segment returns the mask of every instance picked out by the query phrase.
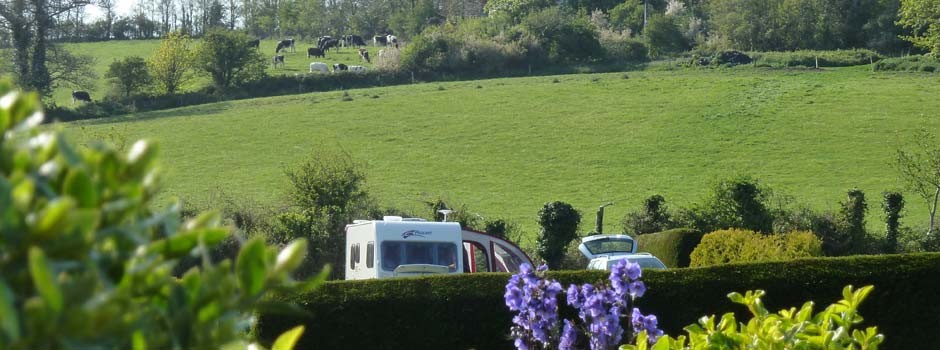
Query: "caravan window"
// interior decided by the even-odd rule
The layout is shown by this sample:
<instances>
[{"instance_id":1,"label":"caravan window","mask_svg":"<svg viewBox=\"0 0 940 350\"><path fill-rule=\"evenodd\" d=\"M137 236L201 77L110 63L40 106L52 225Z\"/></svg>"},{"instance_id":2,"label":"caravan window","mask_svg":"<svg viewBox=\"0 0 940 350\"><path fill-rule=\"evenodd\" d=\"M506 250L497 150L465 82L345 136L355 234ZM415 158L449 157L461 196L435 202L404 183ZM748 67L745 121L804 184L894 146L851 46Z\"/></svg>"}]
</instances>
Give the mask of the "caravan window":
<instances>
[{"instance_id":1,"label":"caravan window","mask_svg":"<svg viewBox=\"0 0 940 350\"><path fill-rule=\"evenodd\" d=\"M370 269L374 267L374 242L370 241L367 245L367 255L366 260L367 268L371 268Z\"/></svg>"},{"instance_id":2,"label":"caravan window","mask_svg":"<svg viewBox=\"0 0 940 350\"><path fill-rule=\"evenodd\" d=\"M457 263L457 247L454 243L434 242L416 242L386 241L381 243L381 249L380 253L382 261L382 269L388 271L392 271L400 265L409 264L427 264L444 266L448 266L451 272L456 271Z\"/></svg>"},{"instance_id":3,"label":"caravan window","mask_svg":"<svg viewBox=\"0 0 940 350\"><path fill-rule=\"evenodd\" d=\"M359 251L360 251L359 247L359 243L354 243L350 248L350 255L349 253L350 260L349 267L350 265L351 269L355 269L360 259L359 258Z\"/></svg>"},{"instance_id":4,"label":"caravan window","mask_svg":"<svg viewBox=\"0 0 940 350\"><path fill-rule=\"evenodd\" d=\"M496 261L495 266L496 267L495 271L515 273L519 271L519 266L524 262L522 257L516 255L508 248L498 243L494 243L495 252L494 257Z\"/></svg>"}]
</instances>

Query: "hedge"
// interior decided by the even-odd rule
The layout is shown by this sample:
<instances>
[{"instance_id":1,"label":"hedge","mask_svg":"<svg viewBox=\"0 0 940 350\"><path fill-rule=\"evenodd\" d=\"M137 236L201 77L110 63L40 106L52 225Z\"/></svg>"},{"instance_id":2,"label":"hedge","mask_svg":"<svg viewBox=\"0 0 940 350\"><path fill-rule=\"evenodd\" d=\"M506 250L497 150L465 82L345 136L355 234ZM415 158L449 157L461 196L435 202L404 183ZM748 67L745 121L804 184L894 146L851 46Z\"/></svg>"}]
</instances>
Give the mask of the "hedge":
<instances>
[{"instance_id":1,"label":"hedge","mask_svg":"<svg viewBox=\"0 0 940 350\"><path fill-rule=\"evenodd\" d=\"M695 230L682 228L683 229L674 229L661 232L641 235L637 236L638 251L651 253L662 261L667 267L688 267L690 263L690 256L692 252L701 240L703 235Z\"/></svg>"},{"instance_id":2,"label":"hedge","mask_svg":"<svg viewBox=\"0 0 940 350\"><path fill-rule=\"evenodd\" d=\"M649 290L638 305L643 311L656 314L663 329L671 335L683 334L681 329L704 315L737 312L740 321L747 313L742 306L731 303L725 296L730 292L764 288L768 293L763 302L772 310L788 307L797 307L807 300L815 301L818 310L839 299L843 285L875 285L875 289L860 309L867 326L876 324L887 337L883 349L913 349L940 348L940 302L940 253L803 259L784 262L742 264L643 272ZM409 349L425 348L448 349L508 349L513 346L507 335L512 317L504 305L503 294L508 274L482 274L360 281L335 281L310 294L278 297L282 301L293 302L305 310L306 314L273 313L260 315L254 331L262 341L269 342L280 333L299 324L305 324L307 328L298 345L300 349ZM607 273L596 271L562 271L549 274L564 284L605 281ZM561 312L573 318L573 311L566 308Z\"/></svg>"},{"instance_id":3,"label":"hedge","mask_svg":"<svg viewBox=\"0 0 940 350\"><path fill-rule=\"evenodd\" d=\"M817 58L820 67L836 67L866 65L880 60L881 56L877 53L873 51L865 49L853 49L851 50L806 50L771 52L748 52L755 66L780 68L791 67L815 67Z\"/></svg>"},{"instance_id":4,"label":"hedge","mask_svg":"<svg viewBox=\"0 0 940 350\"><path fill-rule=\"evenodd\" d=\"M902 57L885 59L876 63L874 69L877 71L901 71L924 72L940 72L940 59L927 55L914 55Z\"/></svg>"}]
</instances>

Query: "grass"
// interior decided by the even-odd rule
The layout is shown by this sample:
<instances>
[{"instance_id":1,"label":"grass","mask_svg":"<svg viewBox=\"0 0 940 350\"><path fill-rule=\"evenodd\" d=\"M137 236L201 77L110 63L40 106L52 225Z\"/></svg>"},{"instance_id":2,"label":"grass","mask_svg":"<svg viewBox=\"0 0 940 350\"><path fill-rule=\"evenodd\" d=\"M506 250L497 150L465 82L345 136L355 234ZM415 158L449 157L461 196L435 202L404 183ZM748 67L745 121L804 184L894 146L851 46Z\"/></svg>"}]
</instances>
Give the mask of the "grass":
<instances>
[{"instance_id":1,"label":"grass","mask_svg":"<svg viewBox=\"0 0 940 350\"><path fill-rule=\"evenodd\" d=\"M617 204L607 208L607 231L620 229L617 221L628 211L638 208L646 196L662 193L670 205L686 205L699 201L715 181L737 174L753 175L774 189L816 209L835 209L849 188L858 187L869 195L869 228L881 229L880 192L903 188L891 164L901 136L923 125L940 131L936 112L940 107L940 79L936 75L872 73L865 67L821 70L738 69L631 72L628 80L620 73L519 78L397 86L347 91L305 94L203 105L65 125L74 138L151 139L161 144L166 198L174 196L198 202L222 190L238 199L276 204L288 184L282 170L323 149L342 150L364 164L370 190L384 204L423 214L422 200L439 194L463 204L486 217L503 217L521 223L531 240L536 230L536 214L543 203L554 200L569 201L584 214L582 229L591 229L596 206L611 200ZM922 225L927 213L923 201L908 192L908 210L903 223Z\"/></svg>"},{"instance_id":2,"label":"grass","mask_svg":"<svg viewBox=\"0 0 940 350\"><path fill-rule=\"evenodd\" d=\"M149 58L159 45L160 40L128 40L87 43L68 43L64 45L67 49L76 54L89 55L95 58L96 62L93 68L99 78L93 86L84 86L80 87L64 86L53 91L52 101L61 106L71 106L71 90L88 90L94 100L102 99L110 89L109 83L104 77L111 62L130 56L137 56ZM285 64L283 68L274 69L270 64L277 42L273 40L262 40L260 48L269 63L267 73L272 75L307 73L311 62L319 61L330 64L337 63L344 63L348 65L360 65L372 68L372 64L359 59L357 50L353 48L341 48L337 51L328 52L326 58L306 58L306 51L307 47L316 47L315 43L297 41L295 53L285 53ZM182 91L190 91L209 84L210 80L207 76L198 75L184 87ZM368 46L370 57L374 60L380 47Z\"/></svg>"}]
</instances>

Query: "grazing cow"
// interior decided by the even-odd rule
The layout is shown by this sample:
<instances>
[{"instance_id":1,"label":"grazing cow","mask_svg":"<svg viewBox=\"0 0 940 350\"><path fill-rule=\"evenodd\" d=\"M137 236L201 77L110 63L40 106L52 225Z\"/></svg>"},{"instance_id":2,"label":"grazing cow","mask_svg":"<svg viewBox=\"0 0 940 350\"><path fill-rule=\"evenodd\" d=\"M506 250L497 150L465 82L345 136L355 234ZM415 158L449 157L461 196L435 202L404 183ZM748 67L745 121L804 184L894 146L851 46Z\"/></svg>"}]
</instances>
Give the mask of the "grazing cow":
<instances>
[{"instance_id":1,"label":"grazing cow","mask_svg":"<svg viewBox=\"0 0 940 350\"><path fill-rule=\"evenodd\" d=\"M325 53L322 49L318 48L308 48L307 52L307 56L308 58L313 57L318 57L325 58Z\"/></svg>"},{"instance_id":2,"label":"grazing cow","mask_svg":"<svg viewBox=\"0 0 940 350\"><path fill-rule=\"evenodd\" d=\"M312 73L316 72L326 74L330 73L329 72L328 67L326 63L318 62L312 62L309 66L309 72Z\"/></svg>"},{"instance_id":3,"label":"grazing cow","mask_svg":"<svg viewBox=\"0 0 940 350\"><path fill-rule=\"evenodd\" d=\"M277 65L280 64L282 68L284 67L285 63L285 56L283 55L275 55L273 58L273 65L275 69L279 66Z\"/></svg>"},{"instance_id":4,"label":"grazing cow","mask_svg":"<svg viewBox=\"0 0 940 350\"><path fill-rule=\"evenodd\" d=\"M379 46L381 43L381 46L386 46L388 42L387 41L387 36L380 36L376 35L373 39L374 43L375 46Z\"/></svg>"},{"instance_id":5,"label":"grazing cow","mask_svg":"<svg viewBox=\"0 0 940 350\"><path fill-rule=\"evenodd\" d=\"M73 91L72 94L72 101L73 105L78 99L78 101L91 102L90 94L86 91Z\"/></svg>"},{"instance_id":6,"label":"grazing cow","mask_svg":"<svg viewBox=\"0 0 940 350\"><path fill-rule=\"evenodd\" d=\"M276 53L278 53L283 49L289 49L290 52L295 52L295 45L294 47L295 40L292 38L289 39L281 40L278 44L276 48Z\"/></svg>"},{"instance_id":7,"label":"grazing cow","mask_svg":"<svg viewBox=\"0 0 940 350\"><path fill-rule=\"evenodd\" d=\"M337 64L333 64L333 72L335 73L339 71L346 71L348 70L348 66L344 64L340 63L335 63Z\"/></svg>"},{"instance_id":8,"label":"grazing cow","mask_svg":"<svg viewBox=\"0 0 940 350\"><path fill-rule=\"evenodd\" d=\"M362 37L357 35L347 35L343 37L343 45L344 47L349 46L355 46L357 47L366 46L366 44Z\"/></svg>"},{"instance_id":9,"label":"grazing cow","mask_svg":"<svg viewBox=\"0 0 940 350\"><path fill-rule=\"evenodd\" d=\"M366 49L361 49L360 47L359 52L360 61L364 59L367 63L371 63L368 50Z\"/></svg>"},{"instance_id":10,"label":"grazing cow","mask_svg":"<svg viewBox=\"0 0 940 350\"><path fill-rule=\"evenodd\" d=\"M335 39L326 39L319 47L320 49L325 52L332 48L338 47L339 40Z\"/></svg>"},{"instance_id":11,"label":"grazing cow","mask_svg":"<svg viewBox=\"0 0 940 350\"><path fill-rule=\"evenodd\" d=\"M348 69L349 72L358 73L365 73L367 70L367 68L363 66L353 65L355 66L349 66Z\"/></svg>"},{"instance_id":12,"label":"grazing cow","mask_svg":"<svg viewBox=\"0 0 940 350\"><path fill-rule=\"evenodd\" d=\"M260 47L260 39L252 39L254 40L249 40L248 45L250 47L254 47L252 48L259 49Z\"/></svg>"},{"instance_id":13,"label":"grazing cow","mask_svg":"<svg viewBox=\"0 0 940 350\"><path fill-rule=\"evenodd\" d=\"M398 41L396 36L390 34L386 36L386 41L388 45L395 44L397 48Z\"/></svg>"},{"instance_id":14,"label":"grazing cow","mask_svg":"<svg viewBox=\"0 0 940 350\"><path fill-rule=\"evenodd\" d=\"M332 37L330 36L322 36L317 39L317 47L322 47L326 41L331 40L332 40Z\"/></svg>"}]
</instances>

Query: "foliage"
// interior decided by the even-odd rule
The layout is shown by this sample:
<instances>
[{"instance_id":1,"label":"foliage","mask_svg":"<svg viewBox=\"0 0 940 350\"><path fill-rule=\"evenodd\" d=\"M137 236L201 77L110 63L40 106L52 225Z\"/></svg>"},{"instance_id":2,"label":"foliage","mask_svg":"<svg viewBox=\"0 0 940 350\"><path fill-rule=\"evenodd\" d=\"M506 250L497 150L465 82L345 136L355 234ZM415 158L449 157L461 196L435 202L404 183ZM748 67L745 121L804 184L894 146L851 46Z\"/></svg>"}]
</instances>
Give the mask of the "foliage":
<instances>
[{"instance_id":1,"label":"foliage","mask_svg":"<svg viewBox=\"0 0 940 350\"><path fill-rule=\"evenodd\" d=\"M940 72L940 59L929 55L913 55L901 57L889 58L876 62L874 68L877 71L902 71L925 72Z\"/></svg>"},{"instance_id":2,"label":"foliage","mask_svg":"<svg viewBox=\"0 0 940 350\"><path fill-rule=\"evenodd\" d=\"M684 37L675 20L670 16L657 15L650 18L644 33L646 39L649 46L649 53L651 57L657 57L673 55L690 49L689 41Z\"/></svg>"},{"instance_id":3,"label":"foliage","mask_svg":"<svg viewBox=\"0 0 940 350\"><path fill-rule=\"evenodd\" d=\"M491 1L487 1L483 10L492 16L505 15L516 20L519 20L527 15L552 6L555 2L548 0L495 0Z\"/></svg>"},{"instance_id":4,"label":"foliage","mask_svg":"<svg viewBox=\"0 0 940 350\"><path fill-rule=\"evenodd\" d=\"M689 266L693 267L742 262L753 262L777 260L786 260L804 257L822 256L822 242L811 232L792 232L784 234L765 235L752 231L733 229L712 232L704 235L701 241L691 253Z\"/></svg>"},{"instance_id":5,"label":"foliage","mask_svg":"<svg viewBox=\"0 0 940 350\"><path fill-rule=\"evenodd\" d=\"M90 55L80 54L73 53L59 45L49 45L47 52L47 65L50 81L50 87L54 89L65 86L81 89L92 85L99 78L93 67L96 63L96 58Z\"/></svg>"},{"instance_id":6,"label":"foliage","mask_svg":"<svg viewBox=\"0 0 940 350\"><path fill-rule=\"evenodd\" d=\"M845 242L839 242L844 248L846 253L851 252L856 252L860 250L859 244L864 240L867 235L865 227L866 226L865 217L868 207L864 192L856 188L848 191L846 200L840 203L839 219L839 223L844 233Z\"/></svg>"},{"instance_id":7,"label":"foliage","mask_svg":"<svg viewBox=\"0 0 940 350\"><path fill-rule=\"evenodd\" d=\"M605 53L606 59L610 61L629 62L643 62L648 60L648 48L642 41L630 38L628 33L622 32L616 32L605 30L601 30L599 34L599 41Z\"/></svg>"},{"instance_id":8,"label":"foliage","mask_svg":"<svg viewBox=\"0 0 940 350\"><path fill-rule=\"evenodd\" d=\"M877 286L859 310L868 325L878 325L880 331L888 336L883 346L892 349L910 349L933 348L940 344L940 333L934 331L940 320L940 304L934 302L938 297L940 253L891 255L801 259L796 261L724 265L692 269L644 270L642 279L648 291L637 303L643 311L657 315L659 327L669 334L677 335L689 324L706 315L746 310L727 299L728 292L761 289L771 295L763 300L769 309L780 309L812 300L819 305L827 305L840 299L838 291L847 284ZM424 348L447 349L506 349L514 347L507 335L513 317L504 305L505 282L511 275L502 273L482 273L400 279L328 282L315 293L282 295L276 299L302 305L307 314L282 314L272 310L261 313L256 331L263 340L272 341L278 334L304 323L308 328L298 344L298 349L409 349ZM607 279L608 271L548 271L547 278L557 280L561 285L592 283ZM561 317L574 319L578 312L561 305L565 302L563 298L559 302ZM415 324L434 324L435 332L414 332ZM362 336L362 328L371 330L368 337Z\"/></svg>"},{"instance_id":9,"label":"foliage","mask_svg":"<svg viewBox=\"0 0 940 350\"><path fill-rule=\"evenodd\" d=\"M621 224L625 231L637 235L665 231L676 227L676 223L672 220L672 216L665 204L665 199L660 195L653 195L644 200L644 205L642 210L628 213L623 219Z\"/></svg>"},{"instance_id":10,"label":"foliage","mask_svg":"<svg viewBox=\"0 0 940 350\"><path fill-rule=\"evenodd\" d=\"M621 260L612 267L608 278L610 285L593 284L571 285L565 291L559 282L544 278L548 266L542 265L535 271L527 264L521 264L519 273L512 275L505 287L504 301L509 310L515 313L510 333L515 340L515 345L518 350L535 349L553 349L556 343L559 350L573 350L579 341L578 334L587 335L587 342L592 350L605 350L617 345L624 339L632 339L637 333L648 332L652 343L662 332L657 326L656 315L644 315L634 306L637 299L643 296L646 290L645 284L640 280L642 273L640 265ZM567 305L577 309L581 324L565 319L563 328L558 306L559 294L564 292ZM626 317L630 309L630 321L626 327L621 327L621 319Z\"/></svg>"},{"instance_id":11,"label":"foliage","mask_svg":"<svg viewBox=\"0 0 940 350\"><path fill-rule=\"evenodd\" d=\"M895 253L898 249L898 241L901 212L903 210L905 202L902 194L898 192L884 192L882 206L885 212L886 229L885 250L886 253Z\"/></svg>"},{"instance_id":12,"label":"foliage","mask_svg":"<svg viewBox=\"0 0 940 350\"><path fill-rule=\"evenodd\" d=\"M161 42L160 47L153 53L148 62L148 66L155 82L165 94L173 94L183 85L192 78L191 71L195 68L196 56L196 52L193 41L185 34L178 32L174 32L168 34Z\"/></svg>"},{"instance_id":13,"label":"foliage","mask_svg":"<svg viewBox=\"0 0 940 350\"><path fill-rule=\"evenodd\" d=\"M767 206L772 194L771 190L750 177L744 176L721 181L714 186L710 195L703 203L680 212L678 220L684 226L693 228L702 232L709 232L722 229L737 228L752 230L764 233L772 233L774 216Z\"/></svg>"},{"instance_id":14,"label":"foliage","mask_svg":"<svg viewBox=\"0 0 940 350\"><path fill-rule=\"evenodd\" d=\"M936 56L940 55L940 7L938 7L936 1L928 0L901 0L900 5L898 24L905 28L911 30L911 35L902 36L902 38L925 50L929 51Z\"/></svg>"},{"instance_id":15,"label":"foliage","mask_svg":"<svg viewBox=\"0 0 940 350\"><path fill-rule=\"evenodd\" d=\"M529 34L540 41L542 48L547 52L549 61L553 63L582 62L605 57L603 51L598 40L598 35L594 26L584 14L571 14L558 7L551 7L540 11L531 13L521 21L520 26Z\"/></svg>"},{"instance_id":16,"label":"foliage","mask_svg":"<svg viewBox=\"0 0 940 350\"><path fill-rule=\"evenodd\" d=\"M264 76L267 63L259 51L247 44L251 39L247 34L221 29L213 29L203 36L198 56L198 67L204 71L211 77L214 84L219 87L225 88L243 84L250 81L256 80Z\"/></svg>"},{"instance_id":17,"label":"foliage","mask_svg":"<svg viewBox=\"0 0 940 350\"><path fill-rule=\"evenodd\" d=\"M931 235L935 226L935 217L940 196L940 141L926 127L922 127L911 138L912 144L898 148L896 166L902 178L911 190L922 197L927 203L930 211L927 235Z\"/></svg>"},{"instance_id":18,"label":"foliage","mask_svg":"<svg viewBox=\"0 0 940 350\"><path fill-rule=\"evenodd\" d=\"M549 268L558 269L564 256L565 249L569 244L573 240L577 237L577 231L581 221L581 214L569 204L561 201L553 201L545 204L538 213L540 229L536 242L538 255L545 261Z\"/></svg>"},{"instance_id":19,"label":"foliage","mask_svg":"<svg viewBox=\"0 0 940 350\"><path fill-rule=\"evenodd\" d=\"M322 278L308 282L295 282L290 276L304 258L305 240L295 241L279 253L256 239L247 242L234 261L210 262L207 251L228 237L231 230L219 225L219 216L208 212L181 223L177 204L163 210L154 210L153 199L157 189L156 147L145 141L137 141L126 155L100 143L78 150L58 132L42 132L37 126L43 117L37 97L0 88L0 194L0 325L0 347L7 349L50 349L79 347L134 348L246 348L248 339L245 331L269 291L301 291L317 285ZM180 259L190 255L202 256L202 264L177 277L171 274Z\"/></svg>"},{"instance_id":20,"label":"foliage","mask_svg":"<svg viewBox=\"0 0 940 350\"><path fill-rule=\"evenodd\" d=\"M661 260L667 267L674 268L689 267L691 254L701 241L703 233L693 230L680 228L654 233L641 235L636 238L636 242L641 252L649 252Z\"/></svg>"},{"instance_id":21,"label":"foliage","mask_svg":"<svg viewBox=\"0 0 940 350\"><path fill-rule=\"evenodd\" d=\"M767 52L749 52L750 56L754 59L754 66L765 67L783 68L790 67L816 67L817 62L820 67L835 67L867 65L873 62L880 62L883 56L873 51L865 49L850 49L848 50L805 50L789 51Z\"/></svg>"},{"instance_id":22,"label":"foliage","mask_svg":"<svg viewBox=\"0 0 940 350\"><path fill-rule=\"evenodd\" d=\"M128 98L133 94L140 91L140 89L150 84L153 79L149 72L147 63L142 57L136 56L130 56L120 60L113 61L109 66L105 77L111 79L114 84L120 87L120 90L124 98Z\"/></svg>"},{"instance_id":23,"label":"foliage","mask_svg":"<svg viewBox=\"0 0 940 350\"><path fill-rule=\"evenodd\" d=\"M651 346L644 344L648 334L642 334L639 338L636 346L630 345L622 346L620 350L662 349L666 350L705 349L781 349L790 348L813 349L864 349L877 350L879 345L884 341L884 335L879 333L877 327L868 327L863 330L853 328L858 326L864 321L857 310L874 288L870 285L854 290L851 285L842 288L843 299L829 306L819 313L813 314L814 302L808 301L798 309L794 307L773 313L767 310L762 299L766 293L762 290L748 291L743 295L734 291L727 296L736 304L745 305L751 314L751 320L739 323L733 313L725 313L720 320L713 315L700 318L697 324L693 324L685 328L689 338L682 336L675 338L667 336L661 338Z\"/></svg>"}]
</instances>

